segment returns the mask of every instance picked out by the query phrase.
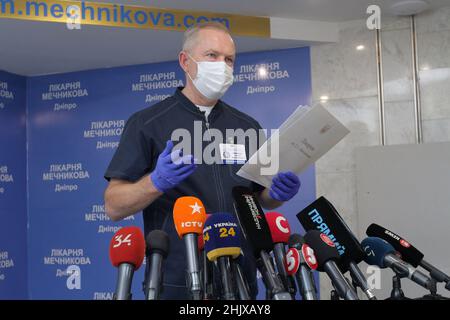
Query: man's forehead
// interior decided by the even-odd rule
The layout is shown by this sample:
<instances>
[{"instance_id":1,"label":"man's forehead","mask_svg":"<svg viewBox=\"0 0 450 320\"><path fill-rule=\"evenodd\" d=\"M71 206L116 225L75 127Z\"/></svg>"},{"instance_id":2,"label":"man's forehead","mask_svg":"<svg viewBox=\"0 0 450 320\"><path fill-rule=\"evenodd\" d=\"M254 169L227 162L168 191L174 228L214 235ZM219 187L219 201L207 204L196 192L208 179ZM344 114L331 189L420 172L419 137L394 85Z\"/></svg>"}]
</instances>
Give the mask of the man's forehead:
<instances>
[{"instance_id":1,"label":"man's forehead","mask_svg":"<svg viewBox=\"0 0 450 320\"><path fill-rule=\"evenodd\" d=\"M219 30L213 29L203 29L198 31L195 48L196 51L204 52L210 50L229 55L235 55L235 46L233 41L229 34L225 32Z\"/></svg>"}]
</instances>

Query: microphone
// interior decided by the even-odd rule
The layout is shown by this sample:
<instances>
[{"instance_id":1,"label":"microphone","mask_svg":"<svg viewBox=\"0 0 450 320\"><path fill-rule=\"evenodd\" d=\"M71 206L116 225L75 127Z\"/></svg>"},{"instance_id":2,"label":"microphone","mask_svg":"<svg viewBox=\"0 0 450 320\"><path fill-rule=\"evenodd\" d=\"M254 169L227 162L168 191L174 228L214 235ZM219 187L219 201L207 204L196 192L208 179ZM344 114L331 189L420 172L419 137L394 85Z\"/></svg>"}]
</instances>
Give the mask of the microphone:
<instances>
[{"instance_id":1,"label":"microphone","mask_svg":"<svg viewBox=\"0 0 450 320\"><path fill-rule=\"evenodd\" d=\"M369 300L376 300L375 296L371 291L363 273L359 268L357 264L364 259L365 255L359 242L335 208L323 195L297 214L298 219L306 231L317 230L326 235L334 242L340 256L340 261L336 262L344 274L348 269L353 280L362 290Z\"/></svg>"},{"instance_id":2,"label":"microphone","mask_svg":"<svg viewBox=\"0 0 450 320\"><path fill-rule=\"evenodd\" d=\"M273 252L277 269L282 281L284 286L292 296L294 298L296 293L296 289L295 280L293 276L286 273L285 265L284 262L286 254L285 246L288 242L291 231L289 223L287 219L281 214L277 212L269 212L265 215L271 234L272 240L274 244Z\"/></svg>"},{"instance_id":3,"label":"microphone","mask_svg":"<svg viewBox=\"0 0 450 320\"><path fill-rule=\"evenodd\" d=\"M198 238L199 260L202 265L201 267L202 281L204 288L204 295L203 300L211 300L215 299L214 289L213 274L213 266L208 259L204 251L204 245L203 234L199 234Z\"/></svg>"},{"instance_id":4,"label":"microphone","mask_svg":"<svg viewBox=\"0 0 450 320\"><path fill-rule=\"evenodd\" d=\"M271 298L275 300L292 300L291 294L286 292L280 279L275 272L273 263L270 257L269 252L273 250L273 244L268 224L263 211L252 191L248 187L237 186L232 188L233 203L237 218L244 236L252 248L253 253L256 259L257 267L262 275L265 286L270 293Z\"/></svg>"},{"instance_id":5,"label":"microphone","mask_svg":"<svg viewBox=\"0 0 450 320\"><path fill-rule=\"evenodd\" d=\"M199 234L201 235L198 235L198 248L199 252L204 252L204 245L203 234Z\"/></svg>"},{"instance_id":6,"label":"microphone","mask_svg":"<svg viewBox=\"0 0 450 320\"><path fill-rule=\"evenodd\" d=\"M288 273L295 275L303 300L318 300L317 293L314 277L312 271L317 269L317 260L313 251L304 241L303 237L298 234L292 234L289 238L289 249L286 255L286 269Z\"/></svg>"},{"instance_id":7,"label":"microphone","mask_svg":"<svg viewBox=\"0 0 450 320\"><path fill-rule=\"evenodd\" d=\"M239 300L251 300L250 291L248 284L246 280L240 264L233 260L231 265L232 269L232 272L235 278L238 292Z\"/></svg>"},{"instance_id":8,"label":"microphone","mask_svg":"<svg viewBox=\"0 0 450 320\"><path fill-rule=\"evenodd\" d=\"M423 287L429 290L431 280L428 276L417 270L410 264L404 261L397 256L394 247L384 240L376 237L368 237L361 242L362 246L366 254L365 262L369 264L377 266L381 268L391 268L395 273L401 277L406 277Z\"/></svg>"},{"instance_id":9,"label":"microphone","mask_svg":"<svg viewBox=\"0 0 450 320\"><path fill-rule=\"evenodd\" d=\"M317 271L325 271L331 280L339 296L346 300L360 300L352 287L348 283L341 272L336 263L340 258L336 246L332 240L326 235L317 230L309 230L304 237L305 241L311 248L314 252L317 262Z\"/></svg>"},{"instance_id":10,"label":"microphone","mask_svg":"<svg viewBox=\"0 0 450 320\"><path fill-rule=\"evenodd\" d=\"M399 252L403 260L409 263L415 267L419 266L419 265L429 272L431 277L438 282L442 282L446 283L445 289L450 290L450 276L441 271L428 262L424 260L424 254L421 252L402 237L387 229L379 225L375 224L371 224L367 229L366 234L371 237L377 237L382 239L390 243L394 248L398 252Z\"/></svg>"},{"instance_id":11,"label":"microphone","mask_svg":"<svg viewBox=\"0 0 450 320\"><path fill-rule=\"evenodd\" d=\"M236 218L232 215L228 213L215 213L210 216L205 225L203 232L203 237L205 244L205 252L209 261L217 263L221 277L222 293L222 300L236 300L234 279L232 279L232 273L231 260L236 258L241 254L240 239L240 232Z\"/></svg>"},{"instance_id":12,"label":"microphone","mask_svg":"<svg viewBox=\"0 0 450 320\"><path fill-rule=\"evenodd\" d=\"M200 258L200 262L202 265L201 271L202 273L202 282L204 286L204 300L214 300L216 296L215 292L213 275L214 275L213 265L208 259L204 251L204 245L203 234L198 235L198 245ZM206 222L210 215L210 214L206 214Z\"/></svg>"},{"instance_id":13,"label":"microphone","mask_svg":"<svg viewBox=\"0 0 450 320\"><path fill-rule=\"evenodd\" d=\"M132 296L131 291L131 287L134 271L139 269L143 262L145 253L145 240L142 232L138 227L132 226L120 228L114 235L110 243L109 250L109 254L112 265L118 268L118 276L113 300L131 300Z\"/></svg>"},{"instance_id":14,"label":"microphone","mask_svg":"<svg viewBox=\"0 0 450 320\"><path fill-rule=\"evenodd\" d=\"M147 256L150 256L149 269L149 273L146 284L146 300L158 300L160 293L162 285L163 275L162 265L163 261L167 256L169 252L170 245L170 241L169 237L167 233L161 230L153 230L148 234L146 238L147 248L148 253Z\"/></svg>"},{"instance_id":15,"label":"microphone","mask_svg":"<svg viewBox=\"0 0 450 320\"><path fill-rule=\"evenodd\" d=\"M206 219L206 215L204 206L200 199L190 196L185 196L177 199L174 205L173 212L173 218L176 230L180 238L184 240L186 252L187 265L186 278L187 287L192 300L203 300L203 292L198 251L198 235L202 234L203 229Z\"/></svg>"}]
</instances>

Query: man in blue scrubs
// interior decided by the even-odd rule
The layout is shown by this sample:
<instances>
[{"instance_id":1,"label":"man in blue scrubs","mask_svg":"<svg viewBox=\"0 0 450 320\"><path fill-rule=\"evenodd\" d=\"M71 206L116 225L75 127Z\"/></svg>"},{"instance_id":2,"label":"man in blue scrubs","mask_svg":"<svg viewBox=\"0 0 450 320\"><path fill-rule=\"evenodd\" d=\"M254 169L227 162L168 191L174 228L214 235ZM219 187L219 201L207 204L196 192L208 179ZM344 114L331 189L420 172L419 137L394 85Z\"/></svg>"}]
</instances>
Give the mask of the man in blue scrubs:
<instances>
[{"instance_id":1,"label":"man in blue scrubs","mask_svg":"<svg viewBox=\"0 0 450 320\"><path fill-rule=\"evenodd\" d=\"M178 88L172 96L152 106L133 114L127 121L118 147L105 174L105 178L109 181L105 194L105 207L108 215L114 222L143 211L145 235L155 229L163 230L169 234L171 245L171 251L164 264L164 278L162 299L188 299L185 280L186 258L183 241L178 237L174 226L172 208L177 198L184 196L196 196L203 202L207 213L222 212L234 212L231 191L234 186L246 186L252 189L265 209L274 209L295 196L300 188L300 181L293 172L285 172L275 175L270 190L236 175L242 163L223 164L218 162L210 164L194 159L193 155L175 148L172 134L177 130L183 129L196 139L195 132L196 126L201 129L202 136L210 130L219 130L225 137L227 129L255 130L256 132L262 128L257 121L220 100L233 81L233 67L235 59L235 45L230 33L222 24L212 22L194 26L186 31L182 50L179 55L179 64L186 74L186 84L184 88ZM256 272L255 262L248 245L243 243L243 268L251 290L251 295L254 299L257 293ZM246 140L245 145L246 160L252 155L250 142ZM212 141L200 141L203 150ZM219 142L227 144L237 144L235 140Z\"/></svg>"}]
</instances>

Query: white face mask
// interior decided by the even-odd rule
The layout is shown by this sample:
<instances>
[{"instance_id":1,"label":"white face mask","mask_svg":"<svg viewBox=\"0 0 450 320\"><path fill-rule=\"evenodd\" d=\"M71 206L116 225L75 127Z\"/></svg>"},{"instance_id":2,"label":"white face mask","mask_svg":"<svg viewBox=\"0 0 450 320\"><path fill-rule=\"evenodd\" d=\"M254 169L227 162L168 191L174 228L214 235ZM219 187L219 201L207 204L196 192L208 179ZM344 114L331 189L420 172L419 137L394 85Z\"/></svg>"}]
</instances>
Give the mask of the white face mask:
<instances>
[{"instance_id":1,"label":"white face mask","mask_svg":"<svg viewBox=\"0 0 450 320\"><path fill-rule=\"evenodd\" d=\"M232 84L234 79L233 74L233 69L224 62L220 61L216 62L204 61L197 62L188 54L191 59L197 64L197 77L194 79L188 74L194 85L203 96L210 100L217 100L221 98Z\"/></svg>"}]
</instances>

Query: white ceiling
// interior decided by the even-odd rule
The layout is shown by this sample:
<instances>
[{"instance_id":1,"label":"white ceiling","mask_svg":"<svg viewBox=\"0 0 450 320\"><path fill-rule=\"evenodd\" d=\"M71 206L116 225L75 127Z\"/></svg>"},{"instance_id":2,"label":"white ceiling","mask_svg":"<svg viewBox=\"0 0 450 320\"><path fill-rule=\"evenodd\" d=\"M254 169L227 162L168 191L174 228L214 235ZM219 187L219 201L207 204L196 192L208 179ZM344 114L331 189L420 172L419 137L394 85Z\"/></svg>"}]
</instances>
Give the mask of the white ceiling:
<instances>
[{"instance_id":1,"label":"white ceiling","mask_svg":"<svg viewBox=\"0 0 450 320\"><path fill-rule=\"evenodd\" d=\"M83 26L81 30L69 31L64 24L0 19L0 69L23 75L36 75L66 72L173 60L177 58L182 36L181 32L154 30ZM293 19L337 22L366 18L366 9L369 4L379 4L386 15L391 4L399 0L208 0L186 1L175 0L153 1L131 1L110 0L97 2L121 3L133 5L230 13L257 16L267 16ZM304 46L311 43L303 41L249 38L236 38L237 47L239 52L266 50ZM450 5L450 0L428 0L435 7Z\"/></svg>"},{"instance_id":2,"label":"white ceiling","mask_svg":"<svg viewBox=\"0 0 450 320\"><path fill-rule=\"evenodd\" d=\"M0 19L0 69L22 75L38 75L121 66L175 60L180 49L182 38L182 33L174 31L102 27L96 26L82 26L81 30L68 30L65 24L56 23L24 21L4 19ZM237 48L242 52L265 50L296 47L308 45L303 41L245 38L235 37Z\"/></svg>"}]
</instances>

